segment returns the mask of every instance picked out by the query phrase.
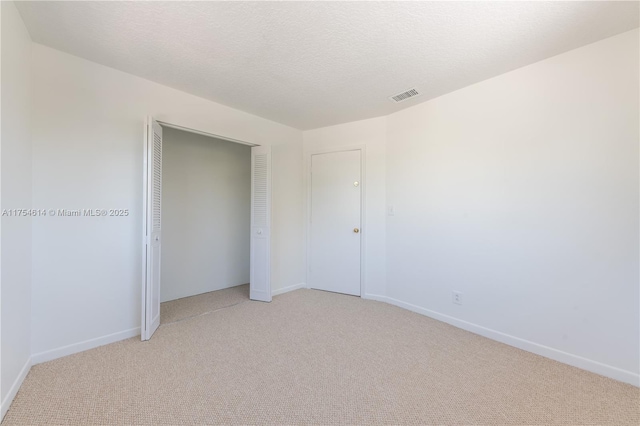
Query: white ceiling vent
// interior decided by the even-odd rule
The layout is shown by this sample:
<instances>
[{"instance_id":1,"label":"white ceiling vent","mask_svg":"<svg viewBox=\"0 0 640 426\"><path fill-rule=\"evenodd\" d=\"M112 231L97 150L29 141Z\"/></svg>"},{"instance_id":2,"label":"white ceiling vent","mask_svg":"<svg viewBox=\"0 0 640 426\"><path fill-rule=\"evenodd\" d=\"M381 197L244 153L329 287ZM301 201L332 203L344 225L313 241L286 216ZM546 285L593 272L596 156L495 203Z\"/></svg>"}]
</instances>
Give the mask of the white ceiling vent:
<instances>
[{"instance_id":1,"label":"white ceiling vent","mask_svg":"<svg viewBox=\"0 0 640 426\"><path fill-rule=\"evenodd\" d=\"M420 93L417 89L413 88L408 90L390 97L389 99L397 103L402 102L410 98L420 95Z\"/></svg>"}]
</instances>

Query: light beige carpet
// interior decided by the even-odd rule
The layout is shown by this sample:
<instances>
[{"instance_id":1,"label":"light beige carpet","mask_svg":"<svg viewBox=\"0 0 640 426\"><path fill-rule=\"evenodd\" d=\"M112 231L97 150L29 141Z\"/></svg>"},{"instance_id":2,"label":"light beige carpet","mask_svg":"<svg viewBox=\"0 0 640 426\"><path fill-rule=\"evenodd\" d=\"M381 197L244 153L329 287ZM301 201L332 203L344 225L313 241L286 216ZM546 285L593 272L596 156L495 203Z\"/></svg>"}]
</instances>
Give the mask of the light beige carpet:
<instances>
[{"instance_id":1,"label":"light beige carpet","mask_svg":"<svg viewBox=\"0 0 640 426\"><path fill-rule=\"evenodd\" d=\"M187 297L166 302L161 304L161 324L166 324L190 318L234 305L243 302L249 301L249 284L246 284L238 286L206 293L195 296Z\"/></svg>"},{"instance_id":2,"label":"light beige carpet","mask_svg":"<svg viewBox=\"0 0 640 426\"><path fill-rule=\"evenodd\" d=\"M321 425L357 424L430 425L437 424L532 425L638 425L640 421L640 389L521 351L388 304L313 290L300 290L276 297L272 303L247 302L190 319L161 326L151 341L143 343L134 338L39 365L32 368L6 417L4 425L98 425L312 424Z\"/></svg>"}]
</instances>

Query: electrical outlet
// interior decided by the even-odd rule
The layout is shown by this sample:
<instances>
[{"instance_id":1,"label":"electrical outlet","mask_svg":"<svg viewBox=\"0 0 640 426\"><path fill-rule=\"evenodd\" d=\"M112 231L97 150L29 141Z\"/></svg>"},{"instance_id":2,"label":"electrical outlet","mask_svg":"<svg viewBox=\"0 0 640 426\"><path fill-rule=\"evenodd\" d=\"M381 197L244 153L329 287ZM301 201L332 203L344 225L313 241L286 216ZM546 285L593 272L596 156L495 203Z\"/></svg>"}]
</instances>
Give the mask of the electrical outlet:
<instances>
[{"instance_id":1,"label":"electrical outlet","mask_svg":"<svg viewBox=\"0 0 640 426\"><path fill-rule=\"evenodd\" d=\"M460 305L462 305L462 293L458 291L452 291L452 303Z\"/></svg>"}]
</instances>

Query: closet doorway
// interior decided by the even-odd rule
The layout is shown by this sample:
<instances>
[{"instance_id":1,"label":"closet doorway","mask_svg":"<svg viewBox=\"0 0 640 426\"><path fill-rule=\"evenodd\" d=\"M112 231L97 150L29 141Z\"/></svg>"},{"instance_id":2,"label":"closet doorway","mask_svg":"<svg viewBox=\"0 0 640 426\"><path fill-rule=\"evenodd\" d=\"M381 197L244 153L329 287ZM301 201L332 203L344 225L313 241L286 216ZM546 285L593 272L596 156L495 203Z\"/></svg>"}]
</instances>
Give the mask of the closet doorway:
<instances>
[{"instance_id":1,"label":"closet doorway","mask_svg":"<svg viewBox=\"0 0 640 426\"><path fill-rule=\"evenodd\" d=\"M149 340L161 322L171 322L195 316L247 300L271 301L270 260L271 161L269 147L258 146L154 120L150 117L147 122L144 147L144 165L142 315L141 334L142 340Z\"/></svg>"}]
</instances>

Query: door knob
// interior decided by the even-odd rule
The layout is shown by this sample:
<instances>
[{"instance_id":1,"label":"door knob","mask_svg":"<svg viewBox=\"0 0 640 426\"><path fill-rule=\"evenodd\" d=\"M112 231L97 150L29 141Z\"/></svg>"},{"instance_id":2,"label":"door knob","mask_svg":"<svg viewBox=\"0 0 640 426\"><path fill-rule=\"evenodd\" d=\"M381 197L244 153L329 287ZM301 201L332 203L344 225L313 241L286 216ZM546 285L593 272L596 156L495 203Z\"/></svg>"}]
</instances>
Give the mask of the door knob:
<instances>
[{"instance_id":1,"label":"door knob","mask_svg":"<svg viewBox=\"0 0 640 426\"><path fill-rule=\"evenodd\" d=\"M353 231L355 233L359 233L360 232L359 228L354 228Z\"/></svg>"}]
</instances>

